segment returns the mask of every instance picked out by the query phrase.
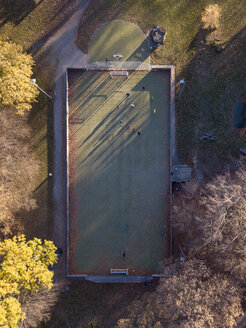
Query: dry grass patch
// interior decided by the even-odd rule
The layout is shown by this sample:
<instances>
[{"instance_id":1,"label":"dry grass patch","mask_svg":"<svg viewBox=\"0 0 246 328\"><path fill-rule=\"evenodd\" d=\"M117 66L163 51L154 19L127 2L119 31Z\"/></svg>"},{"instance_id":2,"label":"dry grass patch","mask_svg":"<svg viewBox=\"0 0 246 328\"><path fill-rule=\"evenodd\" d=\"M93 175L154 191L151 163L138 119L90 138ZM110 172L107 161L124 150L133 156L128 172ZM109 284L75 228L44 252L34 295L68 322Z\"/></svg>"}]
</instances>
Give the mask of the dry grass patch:
<instances>
[{"instance_id":1,"label":"dry grass patch","mask_svg":"<svg viewBox=\"0 0 246 328\"><path fill-rule=\"evenodd\" d=\"M0 114L0 125L1 135L0 139L1 143L0 162L0 177L1 181L0 192L0 215L2 218L11 216L20 209L30 210L36 208L36 202L32 194L36 181L37 176L39 169L39 163L34 154L30 145L31 129L27 123L27 116L21 116L17 115L15 110L5 109L1 109Z\"/></svg>"},{"instance_id":2,"label":"dry grass patch","mask_svg":"<svg viewBox=\"0 0 246 328\"><path fill-rule=\"evenodd\" d=\"M205 29L209 29L218 28L221 15L221 9L219 5L215 4L211 4L205 8L205 10L202 15L202 20L203 26Z\"/></svg>"},{"instance_id":3,"label":"dry grass patch","mask_svg":"<svg viewBox=\"0 0 246 328\"><path fill-rule=\"evenodd\" d=\"M45 327L41 324L45 321L50 320L51 316L51 310L57 302L60 296L60 290L59 286L55 284L51 290L44 290L37 293L30 294L22 305L23 312L27 313L25 321L21 324L20 328L35 328L40 327L39 324L40 322L41 327Z\"/></svg>"}]
</instances>

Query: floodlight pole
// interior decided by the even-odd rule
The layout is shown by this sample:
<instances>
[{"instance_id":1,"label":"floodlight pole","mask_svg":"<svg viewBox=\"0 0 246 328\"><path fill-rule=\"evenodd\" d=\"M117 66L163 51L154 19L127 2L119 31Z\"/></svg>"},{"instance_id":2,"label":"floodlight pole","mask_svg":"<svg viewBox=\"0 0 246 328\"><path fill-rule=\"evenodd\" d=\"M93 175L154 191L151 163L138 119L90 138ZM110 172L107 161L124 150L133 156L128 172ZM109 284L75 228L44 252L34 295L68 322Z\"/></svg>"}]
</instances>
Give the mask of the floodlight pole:
<instances>
[{"instance_id":1,"label":"floodlight pole","mask_svg":"<svg viewBox=\"0 0 246 328\"><path fill-rule=\"evenodd\" d=\"M179 82L182 86L182 87L179 94L178 99L179 100L182 94L185 84L185 80L180 80L180 82Z\"/></svg>"},{"instance_id":2,"label":"floodlight pole","mask_svg":"<svg viewBox=\"0 0 246 328\"><path fill-rule=\"evenodd\" d=\"M32 84L33 84L41 91L48 97L51 99L52 99L52 97L37 85L36 80L37 79L32 79L30 80Z\"/></svg>"}]
</instances>

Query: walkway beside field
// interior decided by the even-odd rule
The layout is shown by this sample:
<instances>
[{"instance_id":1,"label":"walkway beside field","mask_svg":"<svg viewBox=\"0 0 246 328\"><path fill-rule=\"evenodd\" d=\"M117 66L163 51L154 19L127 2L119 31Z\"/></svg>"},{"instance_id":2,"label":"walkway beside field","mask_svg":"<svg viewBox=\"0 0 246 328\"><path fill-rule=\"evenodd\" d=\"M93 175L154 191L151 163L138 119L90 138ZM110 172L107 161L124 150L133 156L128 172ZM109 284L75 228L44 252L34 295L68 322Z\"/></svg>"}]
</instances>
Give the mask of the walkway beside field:
<instances>
[{"instance_id":1,"label":"walkway beside field","mask_svg":"<svg viewBox=\"0 0 246 328\"><path fill-rule=\"evenodd\" d=\"M55 96L53 105L54 117L54 172L53 176L54 218L54 239L55 243L63 248L64 252L55 269L55 279L58 283L65 279L66 272L65 260L66 258L66 227L65 204L65 187L64 146L65 142L64 137L64 123L65 101L65 85L64 74L67 67L80 67L86 64L88 59L88 56L78 49L75 43L79 24L82 14L89 2L89 0L78 0L73 14L68 20L47 42L45 46L45 49L47 53L46 58L52 66L57 66L55 77Z\"/></svg>"}]
</instances>

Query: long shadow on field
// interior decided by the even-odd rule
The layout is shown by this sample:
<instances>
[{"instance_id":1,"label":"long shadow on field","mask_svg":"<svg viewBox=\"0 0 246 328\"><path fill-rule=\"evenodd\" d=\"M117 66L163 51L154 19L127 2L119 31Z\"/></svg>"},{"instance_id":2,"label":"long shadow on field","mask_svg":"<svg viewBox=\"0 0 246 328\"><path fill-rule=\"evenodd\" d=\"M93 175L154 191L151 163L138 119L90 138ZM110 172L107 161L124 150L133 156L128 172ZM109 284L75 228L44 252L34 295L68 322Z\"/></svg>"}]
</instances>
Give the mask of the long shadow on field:
<instances>
[{"instance_id":1,"label":"long shadow on field","mask_svg":"<svg viewBox=\"0 0 246 328\"><path fill-rule=\"evenodd\" d=\"M127 132L128 134L129 135L125 138L124 142L119 143L118 148L111 150L111 145L109 145L106 149L107 152L109 149L108 156L103 159L102 160L98 165L96 168L106 170L112 163L112 159L116 156L117 156L123 151L124 147L125 146L129 144L133 139L137 132L133 133L131 129L125 128L125 130L122 129L121 133L120 133L114 138L114 142L117 142L119 137L124 133ZM137 131L141 133L140 135L142 136L144 132L145 124L143 123L138 126L138 127ZM129 122L130 126L135 126L132 124L137 116L135 116ZM96 160L98 160L104 155L102 154L101 154L96 157Z\"/></svg>"},{"instance_id":2,"label":"long shadow on field","mask_svg":"<svg viewBox=\"0 0 246 328\"><path fill-rule=\"evenodd\" d=\"M79 148L95 134L99 128L106 124L105 130L100 137L94 146L93 150L89 154L84 161L86 161L95 151L99 150L99 147L102 146L105 141L112 136L114 136L113 140L110 142L109 146L104 149L105 153L113 144L113 143L117 142L118 137L125 131L130 129L129 125L139 116L139 114L135 114L123 124L120 130L118 128L120 123L120 119L129 114L133 112L128 101L123 107L122 105L120 111L117 106L98 124L90 135L80 144ZM121 103L128 99L124 97ZM100 157L100 154L96 159L97 161ZM134 98L131 98L131 101L134 101Z\"/></svg>"},{"instance_id":3,"label":"long shadow on field","mask_svg":"<svg viewBox=\"0 0 246 328\"><path fill-rule=\"evenodd\" d=\"M97 72L93 77L92 72L88 73L84 72L82 77L77 79L77 82L73 81L73 78L69 78L69 83L71 83L72 87L70 87L69 96L71 102L72 100L73 106L69 119L71 124L79 124L80 127L78 129L74 129L76 132L83 127L83 124L93 117L110 99L114 94L122 92L118 90L127 82L125 80L122 84L122 80L115 81L111 79L108 73L103 73L99 77ZM119 111L123 108L121 107L127 105L134 99L128 99L125 94L119 94L120 99L113 111L114 112L115 110ZM88 89L84 90L82 86L89 82L90 86L97 82L95 87ZM91 133L86 139L83 143L87 141L91 137L93 133ZM94 132L100 127L97 125ZM108 117L113 113L106 115ZM80 74L78 70L76 74ZM83 100L81 103L81 98ZM104 122L106 119L104 117ZM91 79L88 77L91 76Z\"/></svg>"},{"instance_id":4,"label":"long shadow on field","mask_svg":"<svg viewBox=\"0 0 246 328\"><path fill-rule=\"evenodd\" d=\"M124 96L122 100L118 102L118 103L112 111L108 114L106 116L94 129L89 135L79 146L80 147L90 139L103 124L108 120L110 116L115 114L116 110L118 112L118 116L122 116L120 115L125 111L125 107L128 106L129 106L129 102L125 104L126 100L128 100L127 96ZM109 131L107 133L107 131L100 137L99 141L103 139L108 133ZM130 124L131 122L132 121L127 122ZM121 111L120 109L121 107Z\"/></svg>"},{"instance_id":5,"label":"long shadow on field","mask_svg":"<svg viewBox=\"0 0 246 328\"><path fill-rule=\"evenodd\" d=\"M111 115L114 115L115 113L118 109L117 105L110 113L106 115L103 119L93 130L79 146L79 148L91 138L95 134L97 130L107 122ZM98 142L104 138L107 133L106 131L105 134L101 137L100 138ZM124 110L121 110L121 114L123 111Z\"/></svg>"},{"instance_id":6,"label":"long shadow on field","mask_svg":"<svg viewBox=\"0 0 246 328\"><path fill-rule=\"evenodd\" d=\"M230 162L232 156L239 157L239 150L240 146L245 145L245 139L232 127L233 108L235 99L245 96L245 83L246 65L245 48L246 28L244 28L234 36L227 42L223 44L217 42L216 46L212 45L207 39L211 36L212 31L200 29L190 46L189 51L196 49L196 55L183 72L181 72L180 77L185 78L186 82L182 95L176 106L178 150L182 158L187 162L191 162L195 157L199 164L205 176L211 177L220 171ZM202 143L199 138L206 132L213 133L218 141L210 143ZM219 45L223 49L219 52L215 51Z\"/></svg>"},{"instance_id":7,"label":"long shadow on field","mask_svg":"<svg viewBox=\"0 0 246 328\"><path fill-rule=\"evenodd\" d=\"M79 123L79 124L83 123L102 107L108 100L116 91L121 84L120 81L118 84L113 81L110 78L108 74L102 74L101 79L95 83L99 85L93 88L88 92L83 93L83 91L78 88L77 89L75 85L73 89L77 91L71 93L69 97L72 97L74 103L74 107L73 112L70 116L70 123L75 124ZM91 108L96 108L94 113L91 112ZM81 102L82 94L84 101ZM80 81L81 84L85 81ZM85 110L81 111L81 109L82 108ZM76 99L79 101L76 103ZM98 93L98 95L95 94Z\"/></svg>"},{"instance_id":8,"label":"long shadow on field","mask_svg":"<svg viewBox=\"0 0 246 328\"><path fill-rule=\"evenodd\" d=\"M141 81L134 86L132 90L139 92L138 95L130 98L123 94L113 109L99 122L88 136L79 144L78 149L91 140L99 129L103 129L98 140L94 141L95 143L92 149L82 162L87 162L91 155L95 155L94 161L98 161L103 156L110 150L111 150L109 157L112 161L112 156L115 151L114 146L123 133L129 134L133 127L136 131L144 125L138 126L135 123L136 119L140 119L143 114L147 109L150 104L150 110L153 110L153 104L158 96L161 85L153 79L147 74ZM70 123L78 124L80 128L73 130L74 134L78 132L88 120L93 119L93 117L108 100L115 93L119 87L122 87L122 81L116 82L109 78L108 74L102 74L101 78L98 79L96 87L88 91L82 99L84 100L82 104L79 101L82 92L80 85L84 85L83 75L81 79L79 77L80 73L73 70L73 74L68 78L72 86L70 89L70 100L73 104L70 116ZM142 94L143 90L147 92L151 91L151 95L149 105L144 104ZM83 73L85 81L90 84L92 83L88 77L88 73ZM137 111L129 107L131 103L136 103L138 107ZM105 92L105 97L96 97L96 101L91 99L95 99L95 93L104 94ZM169 87L164 87L163 92L169 95ZM163 75L170 73L164 72L160 72L165 80L167 78ZM123 125L119 130L120 120L123 120ZM77 77L77 82L73 81L74 77L74 72ZM129 140L129 137L123 141L127 144ZM121 142L118 148L124 147ZM95 76L92 76L92 80L95 81ZM103 163L106 163L106 158L104 158ZM131 79L134 75L134 72L130 77ZM103 152L99 150L103 147ZM104 145L106 141L108 145Z\"/></svg>"},{"instance_id":9,"label":"long shadow on field","mask_svg":"<svg viewBox=\"0 0 246 328\"><path fill-rule=\"evenodd\" d=\"M116 150L109 152L108 151L113 148L123 134L127 133L129 136L122 142L118 145L117 149L124 148L124 145L127 145L131 138L135 133L132 133L132 128L135 128L136 134L140 126L135 123L137 119L141 118L141 112L134 113L130 106L130 103L125 96L121 102L127 101L123 106L121 104L121 111L117 107L112 111L100 122L89 136L80 144L79 148L95 134L102 126L106 124L105 130L97 141L88 155L83 161L83 163L87 161L91 156L97 152L97 154L94 158L94 161L99 161L106 153L109 162L112 163L114 157L112 156ZM120 123L120 119L130 116L127 120L123 120L123 124L119 130ZM142 111L146 110L150 107L146 104L142 107ZM131 102L138 101L137 97L132 97ZM102 168L102 164L106 161L106 158L97 166ZM109 143L105 147L105 142ZM119 151L117 150L117 151L119 155ZM103 151L100 150L103 148Z\"/></svg>"}]
</instances>

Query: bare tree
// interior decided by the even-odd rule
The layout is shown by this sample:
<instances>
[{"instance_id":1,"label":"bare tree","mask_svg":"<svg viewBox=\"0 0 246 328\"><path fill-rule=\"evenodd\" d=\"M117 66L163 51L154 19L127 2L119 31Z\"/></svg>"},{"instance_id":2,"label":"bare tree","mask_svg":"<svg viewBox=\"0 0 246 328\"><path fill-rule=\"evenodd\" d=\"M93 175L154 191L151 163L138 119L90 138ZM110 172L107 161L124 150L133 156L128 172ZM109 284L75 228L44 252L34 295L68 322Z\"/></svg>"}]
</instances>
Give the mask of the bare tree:
<instances>
[{"instance_id":1,"label":"bare tree","mask_svg":"<svg viewBox=\"0 0 246 328\"><path fill-rule=\"evenodd\" d=\"M201 187L192 182L188 183L185 188L183 195L175 199L174 212L174 227L176 231L181 237L184 246L190 255L205 258L215 264L218 268L236 275L239 279L245 279L246 275L246 264L245 260L246 254L246 222L245 218L246 208L246 162L242 159L237 163L238 165L236 172L232 173L228 171L222 175L216 176L212 181ZM194 191L194 184L197 190Z\"/></svg>"},{"instance_id":2,"label":"bare tree","mask_svg":"<svg viewBox=\"0 0 246 328\"><path fill-rule=\"evenodd\" d=\"M129 305L128 310L128 316L119 320L116 327L119 328L142 327L169 328L183 327L188 328L197 328L210 327L217 328L221 327L230 328L234 327L237 318L242 314L241 299L241 293L236 283L231 280L224 275L213 273L202 261L196 260L190 260L180 266L172 267L173 272L170 277L161 279L160 283L155 292L150 293L146 293L142 299Z\"/></svg>"}]
</instances>

